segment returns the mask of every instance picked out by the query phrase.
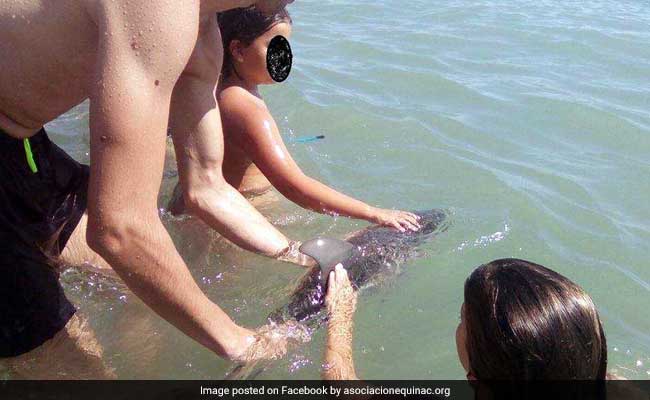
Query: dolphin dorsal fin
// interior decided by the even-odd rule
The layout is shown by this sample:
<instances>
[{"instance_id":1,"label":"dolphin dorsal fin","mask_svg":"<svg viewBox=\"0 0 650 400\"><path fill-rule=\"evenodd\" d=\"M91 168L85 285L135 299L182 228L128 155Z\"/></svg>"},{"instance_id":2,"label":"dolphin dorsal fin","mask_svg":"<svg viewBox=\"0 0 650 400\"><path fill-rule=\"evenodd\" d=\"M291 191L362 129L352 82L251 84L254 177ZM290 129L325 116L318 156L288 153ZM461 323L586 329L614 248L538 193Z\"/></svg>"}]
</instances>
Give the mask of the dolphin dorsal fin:
<instances>
[{"instance_id":1,"label":"dolphin dorsal fin","mask_svg":"<svg viewBox=\"0 0 650 400\"><path fill-rule=\"evenodd\" d=\"M349 258L352 254L354 246L348 242L332 238L316 238L305 242L300 246L299 250L303 253L315 259L321 269L321 281L325 287L330 272L337 264L342 262Z\"/></svg>"}]
</instances>

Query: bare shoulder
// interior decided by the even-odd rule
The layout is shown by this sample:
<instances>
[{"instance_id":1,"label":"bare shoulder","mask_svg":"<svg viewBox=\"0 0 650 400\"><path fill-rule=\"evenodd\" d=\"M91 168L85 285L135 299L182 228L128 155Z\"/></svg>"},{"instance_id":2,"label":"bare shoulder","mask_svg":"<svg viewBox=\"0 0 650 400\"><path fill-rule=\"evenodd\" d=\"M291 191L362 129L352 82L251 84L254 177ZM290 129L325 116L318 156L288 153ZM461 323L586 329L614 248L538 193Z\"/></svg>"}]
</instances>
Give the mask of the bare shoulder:
<instances>
[{"instance_id":1,"label":"bare shoulder","mask_svg":"<svg viewBox=\"0 0 650 400\"><path fill-rule=\"evenodd\" d=\"M235 117L245 122L252 120L257 120L270 117L270 113L264 101L250 93L249 91L239 86L234 85L225 88L219 91L218 96L219 105L226 116Z\"/></svg>"},{"instance_id":2,"label":"bare shoulder","mask_svg":"<svg viewBox=\"0 0 650 400\"><path fill-rule=\"evenodd\" d=\"M95 19L98 24L107 23L114 21L131 21L140 23L134 26L125 25L123 30L134 31L140 36L155 36L161 34L174 33L177 37L182 37L197 30L199 25L196 23L184 29L181 27L192 21L197 21L200 13L200 0L185 0L182 5L172 0L150 0L143 2L128 0L96 0L89 2L88 11ZM181 28L179 32L172 28Z\"/></svg>"},{"instance_id":3,"label":"bare shoulder","mask_svg":"<svg viewBox=\"0 0 650 400\"><path fill-rule=\"evenodd\" d=\"M184 0L181 5L174 0L149 0L145 2L126 0L97 0L95 4L94 17L99 30L100 43L99 47L109 52L109 60L119 60L130 59L147 69L174 70L179 66L185 66L196 43L199 28L200 0Z\"/></svg>"}]
</instances>

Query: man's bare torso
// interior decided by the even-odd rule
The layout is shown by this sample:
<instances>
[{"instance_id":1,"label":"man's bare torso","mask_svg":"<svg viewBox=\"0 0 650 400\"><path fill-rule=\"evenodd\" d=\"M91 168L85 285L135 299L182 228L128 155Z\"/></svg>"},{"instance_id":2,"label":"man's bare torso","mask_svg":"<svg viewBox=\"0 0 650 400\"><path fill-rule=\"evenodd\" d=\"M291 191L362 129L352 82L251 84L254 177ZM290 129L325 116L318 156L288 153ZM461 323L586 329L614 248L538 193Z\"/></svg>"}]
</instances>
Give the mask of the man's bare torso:
<instances>
[{"instance_id":1,"label":"man's bare torso","mask_svg":"<svg viewBox=\"0 0 650 400\"><path fill-rule=\"evenodd\" d=\"M17 137L29 136L43 125L82 101L88 96L88 84L93 74L98 31L93 16L96 0L63 0L54 2L45 0L32 0L22 1L10 0L0 3L0 128Z\"/></svg>"},{"instance_id":2,"label":"man's bare torso","mask_svg":"<svg viewBox=\"0 0 650 400\"><path fill-rule=\"evenodd\" d=\"M0 128L13 136L21 138L30 136L46 123L56 118L87 98L96 82L97 50L102 39L99 27L102 21L108 18L104 13L115 5L112 0L59 0L55 2L46 0L5 0L0 3ZM216 24L213 17L215 11L230 2L213 0L201 2L202 25ZM138 37L142 32L134 35L130 43L133 51L138 51ZM164 29L152 24L141 28L148 31ZM217 43L210 43L210 52L221 51ZM105 31L102 35L113 35ZM144 8L147 3L141 3Z\"/></svg>"}]
</instances>

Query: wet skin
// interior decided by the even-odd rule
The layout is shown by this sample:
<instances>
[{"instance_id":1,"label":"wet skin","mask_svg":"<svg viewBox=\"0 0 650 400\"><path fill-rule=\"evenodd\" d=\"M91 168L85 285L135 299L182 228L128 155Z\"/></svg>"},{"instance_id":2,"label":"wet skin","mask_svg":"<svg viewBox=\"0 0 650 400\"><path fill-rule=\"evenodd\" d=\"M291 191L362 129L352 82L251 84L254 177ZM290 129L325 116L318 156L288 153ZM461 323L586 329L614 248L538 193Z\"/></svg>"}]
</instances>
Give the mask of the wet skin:
<instances>
[{"instance_id":1,"label":"wet skin","mask_svg":"<svg viewBox=\"0 0 650 400\"><path fill-rule=\"evenodd\" d=\"M214 93L223 55L215 11L251 5L254 0L187 0L181 4L171 0L65 0L54 2L27 0L0 2L0 128L16 138L29 137L45 124L86 99L90 100L90 155L92 160L88 199L88 224L86 237L91 248L110 264L131 290L157 313L179 329L219 355L232 358L242 358L254 341L252 332L238 326L198 288L161 223L157 210L157 197L162 175L168 120L173 127L176 150L188 155L179 166L179 175L194 212L202 215L226 236L243 247L272 256L288 245L287 239L270 225L235 189L226 184L221 172L222 146L221 120ZM259 1L261 8L272 10L289 2L279 0Z\"/></svg>"}]
</instances>

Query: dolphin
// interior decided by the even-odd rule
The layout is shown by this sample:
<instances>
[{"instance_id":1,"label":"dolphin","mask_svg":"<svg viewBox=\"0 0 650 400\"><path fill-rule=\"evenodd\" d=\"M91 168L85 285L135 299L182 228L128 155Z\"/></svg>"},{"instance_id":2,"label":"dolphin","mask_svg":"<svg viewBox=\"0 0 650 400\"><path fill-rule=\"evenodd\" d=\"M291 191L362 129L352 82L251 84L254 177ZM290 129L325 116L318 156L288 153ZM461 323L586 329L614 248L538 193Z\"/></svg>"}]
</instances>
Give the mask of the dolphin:
<instances>
[{"instance_id":1,"label":"dolphin","mask_svg":"<svg viewBox=\"0 0 650 400\"><path fill-rule=\"evenodd\" d=\"M299 250L315 259L321 268L313 268L301 279L287 304L271 313L268 318L271 323L278 324L293 320L311 326L325 321L317 318L324 306L326 290L326 281L330 271L337 263L341 263L347 271L354 289L361 289L382 283L400 274L405 263L420 256L419 246L439 233L447 229L447 213L438 209L414 212L420 219L421 228L417 231L400 232L392 228L373 226L353 234L344 241L328 238L317 238L303 244Z\"/></svg>"}]
</instances>

